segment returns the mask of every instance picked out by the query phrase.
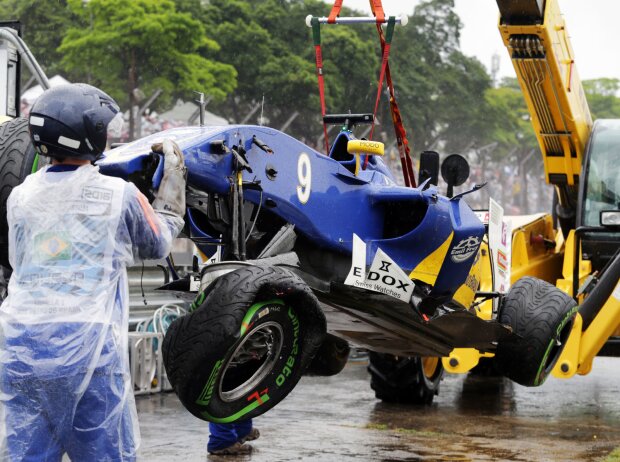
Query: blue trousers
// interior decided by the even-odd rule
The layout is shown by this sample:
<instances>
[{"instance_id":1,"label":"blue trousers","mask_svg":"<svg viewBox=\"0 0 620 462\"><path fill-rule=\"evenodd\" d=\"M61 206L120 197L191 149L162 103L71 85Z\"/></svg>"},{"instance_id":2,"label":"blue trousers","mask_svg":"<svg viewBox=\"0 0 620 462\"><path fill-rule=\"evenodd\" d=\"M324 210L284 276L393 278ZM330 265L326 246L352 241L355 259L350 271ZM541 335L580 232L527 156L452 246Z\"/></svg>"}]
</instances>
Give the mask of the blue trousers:
<instances>
[{"instance_id":1,"label":"blue trousers","mask_svg":"<svg viewBox=\"0 0 620 462\"><path fill-rule=\"evenodd\" d=\"M209 428L210 434L207 449L210 451L220 450L233 445L233 444L249 434L252 429L252 421L250 418L249 420L226 424L209 423Z\"/></svg>"},{"instance_id":2,"label":"blue trousers","mask_svg":"<svg viewBox=\"0 0 620 462\"><path fill-rule=\"evenodd\" d=\"M4 409L6 436L6 448L0 448L0 460L9 460L13 462L60 462L64 453L68 454L72 461L89 462L110 461L135 461L136 455L132 412L133 401L125 398L125 377L119 364L119 354L110 336L99 356L99 367L95 368L86 384L88 354L71 364L57 364L55 368L51 358L49 368L34 367L30 362L22 362L20 355L2 365L0 369L0 403ZM58 326L30 326L20 331L22 335L7 337L3 346L7 352L34 351L38 360L56 357L65 345L56 345L48 338L69 338L79 331L80 325L68 325ZM86 342L81 351L88 347Z\"/></svg>"},{"instance_id":3,"label":"blue trousers","mask_svg":"<svg viewBox=\"0 0 620 462\"><path fill-rule=\"evenodd\" d=\"M11 398L4 403L7 431L7 446L9 459L13 462L60 462L65 451L73 461L93 462L102 461L135 461L135 448L130 410L126 407L118 415L108 416L108 410L119 404L119 396L112 389L123 386L123 376L117 377L117 384L110 384L110 376L100 376L96 370L91 382L78 403L74 416L71 408L67 410L67 402L63 395L71 392L73 384L71 378L63 378L48 380L22 380L3 384L4 391L12 394ZM114 431L122 433L114 435Z\"/></svg>"}]
</instances>

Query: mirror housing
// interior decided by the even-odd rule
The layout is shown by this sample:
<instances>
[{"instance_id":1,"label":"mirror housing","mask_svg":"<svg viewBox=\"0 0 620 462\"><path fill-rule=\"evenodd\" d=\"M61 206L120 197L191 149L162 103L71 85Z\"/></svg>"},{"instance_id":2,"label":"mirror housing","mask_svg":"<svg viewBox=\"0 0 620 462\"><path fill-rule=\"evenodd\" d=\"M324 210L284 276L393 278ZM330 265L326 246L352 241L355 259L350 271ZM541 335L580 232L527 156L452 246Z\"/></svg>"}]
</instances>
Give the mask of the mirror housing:
<instances>
[{"instance_id":1,"label":"mirror housing","mask_svg":"<svg viewBox=\"0 0 620 462\"><path fill-rule=\"evenodd\" d=\"M450 199L453 195L453 187L462 185L468 179L470 171L468 162L464 157L459 154L452 154L445 158L441 166L441 173L442 177L448 186L447 195Z\"/></svg>"},{"instance_id":2,"label":"mirror housing","mask_svg":"<svg viewBox=\"0 0 620 462\"><path fill-rule=\"evenodd\" d=\"M424 151L420 154L419 173L418 184L421 185L428 179L430 179L430 184L437 186L438 182L440 168L439 155L436 151Z\"/></svg>"}]
</instances>

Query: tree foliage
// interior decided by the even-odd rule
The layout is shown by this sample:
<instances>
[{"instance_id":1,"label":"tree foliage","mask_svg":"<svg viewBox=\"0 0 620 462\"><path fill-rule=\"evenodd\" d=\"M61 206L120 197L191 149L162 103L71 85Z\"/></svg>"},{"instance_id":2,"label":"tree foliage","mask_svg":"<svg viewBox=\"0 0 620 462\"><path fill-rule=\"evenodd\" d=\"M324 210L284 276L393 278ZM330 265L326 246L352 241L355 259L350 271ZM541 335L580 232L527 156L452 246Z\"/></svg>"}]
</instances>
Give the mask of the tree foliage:
<instances>
[{"instance_id":1,"label":"tree foliage","mask_svg":"<svg viewBox=\"0 0 620 462\"><path fill-rule=\"evenodd\" d=\"M299 1L259 0L214 0L203 6L198 2L186 3L178 0L179 8L201 18L222 46L215 56L220 61L234 63L238 73L238 89L224 101L211 107L236 122L244 120L257 105L264 106L264 113L270 125L278 128L297 111L298 115L290 127L292 133L311 140L320 133L320 109L311 32L305 25L305 17L310 14L325 15L329 12L329 5L316 0ZM371 30L366 29L366 35L358 29L343 29L322 27L327 106L331 112L345 112L349 110L367 112L371 109L367 96L375 76L378 58ZM258 111L248 122L255 123L259 118Z\"/></svg>"},{"instance_id":2,"label":"tree foliage","mask_svg":"<svg viewBox=\"0 0 620 462\"><path fill-rule=\"evenodd\" d=\"M64 71L61 61L63 55L57 50L64 36L70 27L84 27L80 17L74 14L67 6L67 0L0 0L0 18L14 20L19 20L22 24L22 36L35 55L37 60L45 70L49 77Z\"/></svg>"},{"instance_id":3,"label":"tree foliage","mask_svg":"<svg viewBox=\"0 0 620 462\"><path fill-rule=\"evenodd\" d=\"M620 80L615 78L602 78L583 81L583 85L588 103L593 119L606 118L620 118L620 98L616 97L620 88Z\"/></svg>"},{"instance_id":4,"label":"tree foliage","mask_svg":"<svg viewBox=\"0 0 620 462\"><path fill-rule=\"evenodd\" d=\"M89 27L72 27L66 33L58 50L63 56L62 65L75 76L108 90L117 99L125 102L127 108L139 104L138 90L147 95L158 87L164 91L164 101L182 93L186 95L194 91L201 91L217 99L222 99L235 88L236 71L233 66L206 57L220 49L218 43L208 38L203 25L189 14L176 11L175 4L170 0L90 0L86 5L80 0L68 0L70 10L84 22L90 22Z\"/></svg>"},{"instance_id":5,"label":"tree foliage","mask_svg":"<svg viewBox=\"0 0 620 462\"><path fill-rule=\"evenodd\" d=\"M490 87L490 79L483 66L477 59L465 56L459 49L459 38L462 25L454 10L454 0L427 0L417 6L408 26L396 31L393 48L393 72L398 101L416 151L432 148L458 152L471 144L479 143L488 138L489 127L482 122L482 118L489 110L484 94Z\"/></svg>"},{"instance_id":6,"label":"tree foliage","mask_svg":"<svg viewBox=\"0 0 620 462\"><path fill-rule=\"evenodd\" d=\"M234 122L257 123L262 111L267 124L279 129L295 112L299 113L286 131L315 145L322 131L312 32L305 24L306 15L326 16L332 6L320 0L12 0L0 0L0 16L23 21L25 40L49 75L60 72L73 81L88 81L111 93L125 109L138 103L136 88L148 96L158 87L165 91L157 102L162 110L178 97L191 101L194 91L202 91L213 98L208 108ZM454 0L424 0L419 3L407 26L395 30L390 60L397 98L414 153L431 147L446 154L495 143L494 159L502 158L517 148L523 151L538 147L524 99L516 79L506 79L495 88L481 62L461 52L459 41L462 25L454 10ZM322 26L327 113L373 111L381 52L375 27L367 26ZM601 79L583 82L593 118L620 118L619 80ZM393 139L388 103L383 91L376 137ZM355 14L343 9L343 15Z\"/></svg>"}]
</instances>

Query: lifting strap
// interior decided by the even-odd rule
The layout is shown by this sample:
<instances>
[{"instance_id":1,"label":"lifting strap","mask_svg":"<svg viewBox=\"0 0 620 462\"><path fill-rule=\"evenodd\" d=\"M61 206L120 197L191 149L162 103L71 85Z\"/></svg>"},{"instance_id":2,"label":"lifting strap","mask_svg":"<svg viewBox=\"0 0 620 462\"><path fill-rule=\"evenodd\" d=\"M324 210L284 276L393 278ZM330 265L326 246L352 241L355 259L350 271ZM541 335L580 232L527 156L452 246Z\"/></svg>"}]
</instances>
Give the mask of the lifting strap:
<instances>
[{"instance_id":1,"label":"lifting strap","mask_svg":"<svg viewBox=\"0 0 620 462\"><path fill-rule=\"evenodd\" d=\"M376 25L381 43L382 61L371 129L369 139L373 137L376 116L381 96L384 78L388 87L390 108L391 115L394 126L396 138L405 184L409 187L415 187L416 185L410 153L410 149L405 130L396 100L388 61L396 19L392 16L388 17L386 32L384 36L381 26L386 20L381 0L369 0L371 10L376 19ZM313 16L311 22L315 52L316 63L322 118L326 115L324 80L319 19ZM344 0L336 0L326 21L330 24L334 24L340 13ZM329 143L326 124L323 119L323 126L326 154L329 155ZM369 156L365 157L363 169L367 167Z\"/></svg>"},{"instance_id":2,"label":"lifting strap","mask_svg":"<svg viewBox=\"0 0 620 462\"><path fill-rule=\"evenodd\" d=\"M381 28L381 23L377 22L377 29L381 44L382 52L382 64L379 79L378 88L374 111L374 116L369 139L372 139L374 131L374 123L378 109L383 83L383 79L385 78L389 93L390 111L395 132L396 141L400 159L404 181L407 187L416 187L416 183L407 135L396 100L394 90L388 59L390 50L394 27L394 17L389 17L385 37ZM366 169L369 157L366 156L363 168ZM378 0L371 0L371 8L373 8L373 1L380 1ZM374 8L372 13L375 14Z\"/></svg>"},{"instance_id":3,"label":"lifting strap","mask_svg":"<svg viewBox=\"0 0 620 462\"><path fill-rule=\"evenodd\" d=\"M329 143L327 130L327 126L324 120L326 113L325 95L324 86L323 68L321 44L320 29L319 19L317 17L313 17L311 21L313 36L313 40L315 51L316 66L317 72L321 110L321 114L323 122L324 140L326 152L326 155L329 155ZM340 2L340 6L343 0L336 0Z\"/></svg>"},{"instance_id":4,"label":"lifting strap","mask_svg":"<svg viewBox=\"0 0 620 462\"><path fill-rule=\"evenodd\" d=\"M375 16L378 24L385 22L385 14L383 9L381 0L369 0L371 10ZM335 2L330 13L328 17L328 23L332 24L336 22L336 19L339 15L343 4L343 0L335 0Z\"/></svg>"},{"instance_id":5,"label":"lifting strap","mask_svg":"<svg viewBox=\"0 0 620 462\"><path fill-rule=\"evenodd\" d=\"M388 62L395 22L395 18L391 15L388 20L388 24L384 38L380 25L378 26L379 36L381 41L382 53L382 60L378 83L377 93L375 103L373 114L373 120L369 137L369 139L372 139L374 132L376 116L381 96L384 78L389 65Z\"/></svg>"}]
</instances>

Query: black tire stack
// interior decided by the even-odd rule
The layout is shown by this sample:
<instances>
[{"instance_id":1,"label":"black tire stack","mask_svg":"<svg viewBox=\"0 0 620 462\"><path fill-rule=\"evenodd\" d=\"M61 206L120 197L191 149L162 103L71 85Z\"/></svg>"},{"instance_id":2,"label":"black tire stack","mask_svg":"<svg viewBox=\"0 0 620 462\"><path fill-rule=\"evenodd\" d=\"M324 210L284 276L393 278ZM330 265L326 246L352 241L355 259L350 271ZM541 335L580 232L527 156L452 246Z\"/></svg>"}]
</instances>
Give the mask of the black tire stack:
<instances>
[{"instance_id":1,"label":"black tire stack","mask_svg":"<svg viewBox=\"0 0 620 462\"><path fill-rule=\"evenodd\" d=\"M16 118L0 125L0 265L8 269L10 266L8 260L8 236L7 213L7 200L13 188L21 184L32 171L36 156L34 148L31 142L28 127L28 121L24 118Z\"/></svg>"}]
</instances>

